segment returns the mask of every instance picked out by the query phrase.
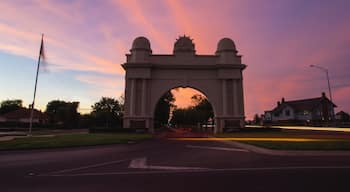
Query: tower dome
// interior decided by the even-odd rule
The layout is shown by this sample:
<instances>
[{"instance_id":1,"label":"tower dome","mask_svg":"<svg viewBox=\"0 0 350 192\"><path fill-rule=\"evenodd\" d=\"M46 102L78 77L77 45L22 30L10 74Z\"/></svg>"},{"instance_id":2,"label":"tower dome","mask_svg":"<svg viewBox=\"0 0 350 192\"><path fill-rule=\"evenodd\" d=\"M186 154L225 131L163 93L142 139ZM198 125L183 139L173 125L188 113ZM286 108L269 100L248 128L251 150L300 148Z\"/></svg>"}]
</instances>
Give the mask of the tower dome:
<instances>
[{"instance_id":1,"label":"tower dome","mask_svg":"<svg viewBox=\"0 0 350 192\"><path fill-rule=\"evenodd\" d=\"M132 49L130 50L131 54L130 58L130 62L141 63L145 63L149 62L149 57L152 53L152 52L149 40L147 38L143 37L138 37L133 41L132 45Z\"/></svg>"},{"instance_id":2,"label":"tower dome","mask_svg":"<svg viewBox=\"0 0 350 192\"><path fill-rule=\"evenodd\" d=\"M148 39L142 36L141 37L137 37L133 42L132 45L132 49L130 50L140 50L151 51L151 48L150 43Z\"/></svg>"},{"instance_id":3,"label":"tower dome","mask_svg":"<svg viewBox=\"0 0 350 192\"><path fill-rule=\"evenodd\" d=\"M233 52L237 53L236 47L234 42L229 38L224 38L222 39L218 42L216 54L220 53L221 52L225 52L230 51L228 52Z\"/></svg>"},{"instance_id":4,"label":"tower dome","mask_svg":"<svg viewBox=\"0 0 350 192\"><path fill-rule=\"evenodd\" d=\"M185 36L180 36L177 40L174 45L174 54L180 52L184 52L195 53L195 46L191 39L188 37L184 35Z\"/></svg>"}]
</instances>

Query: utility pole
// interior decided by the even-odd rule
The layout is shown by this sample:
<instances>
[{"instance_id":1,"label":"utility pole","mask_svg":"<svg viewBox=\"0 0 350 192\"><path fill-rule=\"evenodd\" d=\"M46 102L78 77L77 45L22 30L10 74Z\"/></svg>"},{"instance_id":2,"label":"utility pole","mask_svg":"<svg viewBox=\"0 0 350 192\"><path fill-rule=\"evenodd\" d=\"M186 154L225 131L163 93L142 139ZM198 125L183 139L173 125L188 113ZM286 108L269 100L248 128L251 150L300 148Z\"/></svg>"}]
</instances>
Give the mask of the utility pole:
<instances>
[{"instance_id":1,"label":"utility pole","mask_svg":"<svg viewBox=\"0 0 350 192\"><path fill-rule=\"evenodd\" d=\"M310 65L310 67L316 68L321 70L322 71L326 73L328 88L330 99L330 100L332 103L333 104L332 94L331 89L329 76L328 69L320 66L314 65ZM332 110L332 121L334 118L334 110Z\"/></svg>"},{"instance_id":2,"label":"utility pole","mask_svg":"<svg viewBox=\"0 0 350 192\"><path fill-rule=\"evenodd\" d=\"M37 66L36 75L34 91L33 100L31 105L30 122L28 136L31 136L32 134L32 127L33 121L34 107L36 95L37 85L39 72L41 59L42 57L43 59L45 58L44 51L43 38L44 34L42 34L41 43L38 59Z\"/></svg>"}]
</instances>

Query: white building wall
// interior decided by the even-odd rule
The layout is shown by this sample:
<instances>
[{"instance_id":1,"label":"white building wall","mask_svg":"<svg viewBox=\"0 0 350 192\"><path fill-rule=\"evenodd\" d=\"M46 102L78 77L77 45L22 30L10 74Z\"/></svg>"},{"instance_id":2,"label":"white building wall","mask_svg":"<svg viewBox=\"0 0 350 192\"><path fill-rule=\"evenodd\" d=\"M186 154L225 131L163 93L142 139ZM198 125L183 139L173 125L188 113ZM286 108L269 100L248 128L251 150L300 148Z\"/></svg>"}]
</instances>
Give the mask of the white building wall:
<instances>
[{"instance_id":1,"label":"white building wall","mask_svg":"<svg viewBox=\"0 0 350 192\"><path fill-rule=\"evenodd\" d=\"M280 113L277 117L273 112L272 117L272 121L274 122L284 120L291 120L295 119L295 114L293 108L289 107L291 106L286 106ZM289 111L289 115L287 114L288 112L286 111Z\"/></svg>"}]
</instances>

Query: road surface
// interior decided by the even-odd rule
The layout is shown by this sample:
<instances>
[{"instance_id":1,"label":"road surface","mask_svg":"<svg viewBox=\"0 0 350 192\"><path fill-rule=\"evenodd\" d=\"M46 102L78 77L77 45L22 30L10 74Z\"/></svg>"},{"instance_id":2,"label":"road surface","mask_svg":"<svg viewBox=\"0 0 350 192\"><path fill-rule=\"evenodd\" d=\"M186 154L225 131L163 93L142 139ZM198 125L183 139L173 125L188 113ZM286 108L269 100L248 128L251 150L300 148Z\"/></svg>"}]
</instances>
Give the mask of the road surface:
<instances>
[{"instance_id":1,"label":"road surface","mask_svg":"<svg viewBox=\"0 0 350 192\"><path fill-rule=\"evenodd\" d=\"M253 152L217 141L181 141L161 139L154 139L133 144L112 145L63 149L19 151L0 151L0 191L91 191L155 191L259 191L350 191L349 183L350 173L350 156L320 156L300 157L296 156L288 157L257 154Z\"/></svg>"}]
</instances>

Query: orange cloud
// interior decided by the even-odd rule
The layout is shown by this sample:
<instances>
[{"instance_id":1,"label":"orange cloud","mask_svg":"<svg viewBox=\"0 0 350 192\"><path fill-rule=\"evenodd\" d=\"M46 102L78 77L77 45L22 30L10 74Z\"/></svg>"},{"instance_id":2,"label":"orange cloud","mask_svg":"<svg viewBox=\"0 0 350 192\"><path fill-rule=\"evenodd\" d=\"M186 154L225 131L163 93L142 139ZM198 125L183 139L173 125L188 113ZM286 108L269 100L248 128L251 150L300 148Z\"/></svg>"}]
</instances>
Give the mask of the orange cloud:
<instances>
[{"instance_id":1,"label":"orange cloud","mask_svg":"<svg viewBox=\"0 0 350 192\"><path fill-rule=\"evenodd\" d=\"M147 34L146 36L149 35L152 41L155 41L162 49L167 50L168 48L168 43L167 39L161 31L154 26L156 25L152 23L152 18L148 17L147 16L143 10L140 5L141 1L130 0L126 1L122 0L116 0L111 2L117 7L121 6L124 11L124 16L125 14L126 18L137 25L139 29ZM132 13L131 17L130 13Z\"/></svg>"},{"instance_id":2,"label":"orange cloud","mask_svg":"<svg viewBox=\"0 0 350 192\"><path fill-rule=\"evenodd\" d=\"M76 10L80 10L81 5L82 1L70 1L62 3L60 1L42 0L35 0L37 6L41 8L41 10L44 10L60 18L65 20L67 22L81 23L84 21L84 17Z\"/></svg>"},{"instance_id":3,"label":"orange cloud","mask_svg":"<svg viewBox=\"0 0 350 192\"><path fill-rule=\"evenodd\" d=\"M124 72L120 66L124 59L124 55L119 53L125 53L125 47L115 37L111 43L107 40L94 42L94 47L91 42L76 38L76 33L64 29L72 29L84 19L83 13L75 10L79 10L80 3L71 3L67 4L51 1L34 1L37 3L30 3L26 6L18 6L14 4L5 2L0 4L0 8L2 11L2 15L6 23L0 23L0 34L3 38L0 42L0 50L13 54L27 57L36 60L40 45L41 29L45 33L44 40L46 53L49 65L49 70L66 70L89 71L94 71L102 73L109 73L123 74ZM113 41L118 43L112 46ZM118 57L114 56L117 51Z\"/></svg>"},{"instance_id":4,"label":"orange cloud","mask_svg":"<svg viewBox=\"0 0 350 192\"><path fill-rule=\"evenodd\" d=\"M212 28L205 27L205 28L200 25L192 20L191 18L193 18L189 11L186 11L184 6L182 5L180 1L174 0L167 0L168 7L172 15L172 21L173 19L175 25L178 26L178 31L180 31L180 36L182 32L183 33L188 36L189 35L193 38L196 45L196 49L200 52L213 52L213 48L212 50L213 45L209 43L208 44L209 39L206 39L203 32L208 33L211 29ZM197 12L195 13L203 16L204 17L203 13Z\"/></svg>"}]
</instances>

